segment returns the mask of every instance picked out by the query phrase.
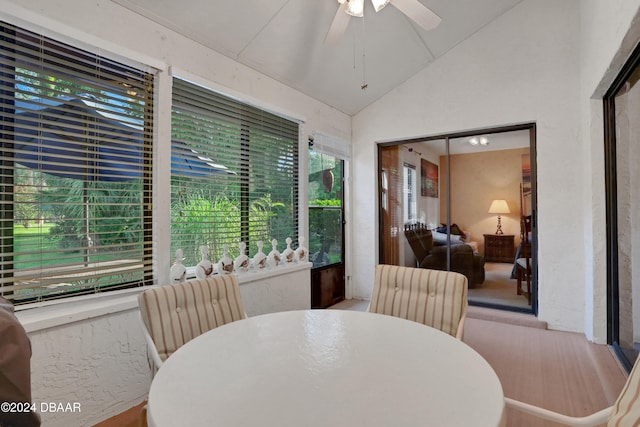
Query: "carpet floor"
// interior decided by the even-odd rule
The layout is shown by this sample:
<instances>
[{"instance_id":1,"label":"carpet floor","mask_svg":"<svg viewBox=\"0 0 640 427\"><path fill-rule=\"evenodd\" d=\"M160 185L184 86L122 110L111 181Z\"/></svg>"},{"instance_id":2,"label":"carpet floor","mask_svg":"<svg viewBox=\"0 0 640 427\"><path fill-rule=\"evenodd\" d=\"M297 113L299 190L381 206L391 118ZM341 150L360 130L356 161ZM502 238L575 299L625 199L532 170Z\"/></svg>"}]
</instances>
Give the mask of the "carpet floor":
<instances>
[{"instance_id":1,"label":"carpet floor","mask_svg":"<svg viewBox=\"0 0 640 427\"><path fill-rule=\"evenodd\" d=\"M531 309L527 299L524 295L517 295L516 289L517 281L510 278L511 273L513 268L513 264L503 263L485 262L485 281L481 284L474 288L470 288L468 292L468 298L470 303L476 303L502 305L522 309Z\"/></svg>"},{"instance_id":2,"label":"carpet floor","mask_svg":"<svg viewBox=\"0 0 640 427\"><path fill-rule=\"evenodd\" d=\"M614 403L626 380L626 375L608 346L595 344L586 340L583 334L550 330L546 329L547 325L532 315L477 307L469 307L465 324L464 341L484 358L494 369L501 382L505 396L571 416L586 416ZM507 427L554 427L559 425L542 421L531 416L507 410ZM355 300L346 300L331 308L366 311L369 301Z\"/></svg>"}]
</instances>

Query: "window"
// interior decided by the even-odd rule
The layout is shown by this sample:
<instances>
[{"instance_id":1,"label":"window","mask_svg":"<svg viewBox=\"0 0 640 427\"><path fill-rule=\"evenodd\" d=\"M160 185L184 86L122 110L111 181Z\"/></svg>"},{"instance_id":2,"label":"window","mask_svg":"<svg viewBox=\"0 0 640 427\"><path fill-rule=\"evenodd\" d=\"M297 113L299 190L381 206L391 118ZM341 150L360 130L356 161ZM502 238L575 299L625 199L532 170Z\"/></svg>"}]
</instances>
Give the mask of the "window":
<instances>
[{"instance_id":1,"label":"window","mask_svg":"<svg viewBox=\"0 0 640 427\"><path fill-rule=\"evenodd\" d=\"M287 236L297 243L298 227L298 123L242 103L186 81L174 77L173 88L172 126L171 209L171 238L172 254L178 249L183 249L186 265L196 265L200 258L200 247L206 246L213 263L222 258L225 244L230 257L234 258L239 255L239 242L245 243L250 257L257 253L257 241L263 241L265 254L270 251L272 238L278 240L278 250L283 251Z\"/></svg>"},{"instance_id":2,"label":"window","mask_svg":"<svg viewBox=\"0 0 640 427\"><path fill-rule=\"evenodd\" d=\"M5 23L0 22L0 198L0 293L17 304L152 283L151 202L152 107L153 78L151 74Z\"/></svg>"},{"instance_id":3,"label":"window","mask_svg":"<svg viewBox=\"0 0 640 427\"><path fill-rule=\"evenodd\" d=\"M403 185L404 203L404 222L406 223L413 222L417 220L416 212L417 210L416 187L416 166L404 162L404 181Z\"/></svg>"}]
</instances>

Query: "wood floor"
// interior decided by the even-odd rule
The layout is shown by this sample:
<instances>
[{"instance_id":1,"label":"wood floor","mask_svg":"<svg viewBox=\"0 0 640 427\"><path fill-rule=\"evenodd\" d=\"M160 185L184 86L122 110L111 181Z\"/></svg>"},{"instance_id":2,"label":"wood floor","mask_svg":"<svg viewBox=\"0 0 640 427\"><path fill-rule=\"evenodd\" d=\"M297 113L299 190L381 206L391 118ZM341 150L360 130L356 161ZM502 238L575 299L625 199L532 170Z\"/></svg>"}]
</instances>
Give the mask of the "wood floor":
<instances>
[{"instance_id":1,"label":"wood floor","mask_svg":"<svg viewBox=\"0 0 640 427\"><path fill-rule=\"evenodd\" d=\"M145 401L139 405L135 406L120 414L93 426L94 427L146 427L146 423L143 419L143 409L146 403Z\"/></svg>"},{"instance_id":2,"label":"wood floor","mask_svg":"<svg viewBox=\"0 0 640 427\"><path fill-rule=\"evenodd\" d=\"M594 344L587 341L583 334L547 330L544 322L540 322L532 315L505 312L475 307L470 307L465 326L464 341L486 359L496 372L502 384L505 396L573 416L587 415L613 404L626 380L626 375L607 346ZM137 427L142 404L100 424L95 427ZM557 424L543 422L532 417L507 411L507 427L549 427ZM367 301L347 300L331 308L365 311L368 305Z\"/></svg>"}]
</instances>

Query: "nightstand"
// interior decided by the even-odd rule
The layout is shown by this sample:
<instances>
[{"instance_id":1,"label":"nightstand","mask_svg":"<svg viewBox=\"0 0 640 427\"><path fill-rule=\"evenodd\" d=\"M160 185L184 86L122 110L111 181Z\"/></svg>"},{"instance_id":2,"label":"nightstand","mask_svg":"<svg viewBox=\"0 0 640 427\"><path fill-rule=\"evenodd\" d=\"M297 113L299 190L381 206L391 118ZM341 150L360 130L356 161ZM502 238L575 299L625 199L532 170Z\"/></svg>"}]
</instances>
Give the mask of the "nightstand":
<instances>
[{"instance_id":1,"label":"nightstand","mask_svg":"<svg viewBox=\"0 0 640 427\"><path fill-rule=\"evenodd\" d=\"M499 262L512 263L514 262L515 254L514 235L484 234L484 257L486 262Z\"/></svg>"}]
</instances>

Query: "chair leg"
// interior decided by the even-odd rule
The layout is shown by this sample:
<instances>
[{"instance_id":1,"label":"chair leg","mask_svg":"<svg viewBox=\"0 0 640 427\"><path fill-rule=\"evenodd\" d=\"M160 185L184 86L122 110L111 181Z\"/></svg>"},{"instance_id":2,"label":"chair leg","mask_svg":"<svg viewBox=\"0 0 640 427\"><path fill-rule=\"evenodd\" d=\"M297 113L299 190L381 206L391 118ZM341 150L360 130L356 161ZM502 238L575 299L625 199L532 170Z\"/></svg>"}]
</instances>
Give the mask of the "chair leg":
<instances>
[{"instance_id":1,"label":"chair leg","mask_svg":"<svg viewBox=\"0 0 640 427\"><path fill-rule=\"evenodd\" d=\"M531 305L531 274L528 270L526 278L527 286L527 296L529 305Z\"/></svg>"},{"instance_id":2,"label":"chair leg","mask_svg":"<svg viewBox=\"0 0 640 427\"><path fill-rule=\"evenodd\" d=\"M521 290L522 282L522 271L518 268L516 272L517 282L517 295L521 295L522 293L522 288Z\"/></svg>"}]
</instances>

